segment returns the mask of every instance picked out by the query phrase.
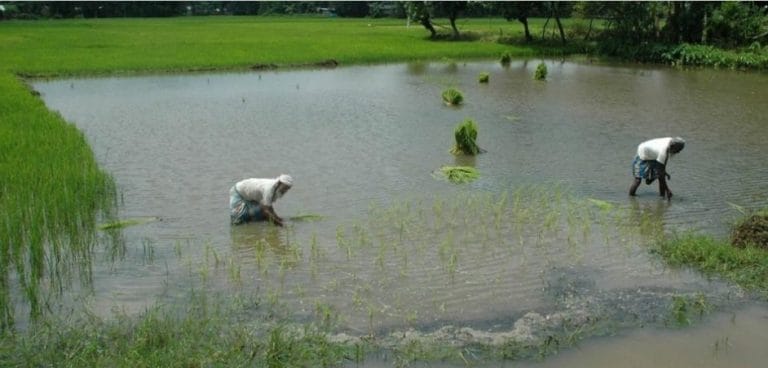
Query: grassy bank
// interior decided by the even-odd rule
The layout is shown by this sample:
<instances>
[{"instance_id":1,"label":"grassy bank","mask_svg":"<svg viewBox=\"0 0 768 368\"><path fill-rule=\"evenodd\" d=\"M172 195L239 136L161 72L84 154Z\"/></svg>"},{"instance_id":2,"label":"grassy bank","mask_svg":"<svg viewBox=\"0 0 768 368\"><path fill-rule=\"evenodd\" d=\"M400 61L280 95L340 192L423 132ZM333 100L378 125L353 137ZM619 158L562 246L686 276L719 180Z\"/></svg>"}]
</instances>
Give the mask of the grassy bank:
<instances>
[{"instance_id":1,"label":"grassy bank","mask_svg":"<svg viewBox=\"0 0 768 368\"><path fill-rule=\"evenodd\" d=\"M672 237L659 243L655 249L665 260L669 265L684 267L691 267L709 275L720 277L735 283L749 290L759 292L764 296L768 296L768 251L755 247L738 248L734 247L726 240L719 240L707 235L689 233Z\"/></svg>"}]
</instances>

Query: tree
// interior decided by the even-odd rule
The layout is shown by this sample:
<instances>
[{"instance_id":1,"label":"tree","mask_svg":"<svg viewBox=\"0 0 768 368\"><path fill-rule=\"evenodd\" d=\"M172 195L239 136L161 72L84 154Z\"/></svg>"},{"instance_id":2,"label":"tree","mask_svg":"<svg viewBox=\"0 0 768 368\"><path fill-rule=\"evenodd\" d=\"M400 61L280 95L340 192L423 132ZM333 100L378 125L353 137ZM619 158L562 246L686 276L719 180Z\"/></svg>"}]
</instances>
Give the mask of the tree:
<instances>
[{"instance_id":1,"label":"tree","mask_svg":"<svg viewBox=\"0 0 768 368\"><path fill-rule=\"evenodd\" d=\"M408 2L406 5L406 10L408 18L411 19L416 20L430 32L430 38L435 38L437 33L432 24L431 19L431 6L429 2L423 1L416 2Z\"/></svg>"},{"instance_id":2,"label":"tree","mask_svg":"<svg viewBox=\"0 0 768 368\"><path fill-rule=\"evenodd\" d=\"M555 1L551 1L548 5L551 13L550 13L555 19L560 35L562 44L566 45L566 40L565 35L560 18L561 14L564 14L564 6L559 2Z\"/></svg>"},{"instance_id":3,"label":"tree","mask_svg":"<svg viewBox=\"0 0 768 368\"><path fill-rule=\"evenodd\" d=\"M514 2L503 2L498 5L500 11L503 17L509 21L510 20L515 19L522 23L524 27L525 38L526 42L531 42L533 39L529 29L528 18L538 4L537 2L523 1L516 1Z\"/></svg>"},{"instance_id":4,"label":"tree","mask_svg":"<svg viewBox=\"0 0 768 368\"><path fill-rule=\"evenodd\" d=\"M456 20L461 12L465 11L467 9L468 3L464 1L451 1L447 2L436 2L435 5L441 13L445 13L449 20L451 25L454 39L460 39L460 34L458 29L456 26Z\"/></svg>"}]
</instances>

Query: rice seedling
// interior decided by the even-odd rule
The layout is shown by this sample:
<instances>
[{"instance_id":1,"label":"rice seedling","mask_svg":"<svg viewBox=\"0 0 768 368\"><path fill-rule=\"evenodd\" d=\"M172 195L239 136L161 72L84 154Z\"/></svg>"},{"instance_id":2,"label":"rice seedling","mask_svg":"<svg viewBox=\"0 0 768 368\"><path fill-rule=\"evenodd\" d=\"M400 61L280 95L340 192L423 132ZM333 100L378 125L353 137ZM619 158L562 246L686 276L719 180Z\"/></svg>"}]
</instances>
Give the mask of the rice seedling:
<instances>
[{"instance_id":1,"label":"rice seedling","mask_svg":"<svg viewBox=\"0 0 768 368\"><path fill-rule=\"evenodd\" d=\"M501 55L500 62L503 66L508 66L511 62L512 57L511 53L507 51L508 52L505 52Z\"/></svg>"},{"instance_id":2,"label":"rice seedling","mask_svg":"<svg viewBox=\"0 0 768 368\"><path fill-rule=\"evenodd\" d=\"M457 89L453 87L451 87L444 90L441 95L444 103L450 106L457 106L463 103L464 99L462 92Z\"/></svg>"},{"instance_id":3,"label":"rice seedling","mask_svg":"<svg viewBox=\"0 0 768 368\"><path fill-rule=\"evenodd\" d=\"M466 119L456 127L454 131L455 144L450 153L456 154L475 155L486 152L477 145L477 134L478 136L477 126L472 119Z\"/></svg>"},{"instance_id":4,"label":"rice seedling","mask_svg":"<svg viewBox=\"0 0 768 368\"><path fill-rule=\"evenodd\" d=\"M154 245L151 239L145 238L142 239L143 259L146 264L153 264L155 257L155 250Z\"/></svg>"},{"instance_id":5,"label":"rice seedling","mask_svg":"<svg viewBox=\"0 0 768 368\"><path fill-rule=\"evenodd\" d=\"M489 79L490 77L489 73L485 72L481 72L478 76L478 82L481 83L489 83Z\"/></svg>"},{"instance_id":6,"label":"rice seedling","mask_svg":"<svg viewBox=\"0 0 768 368\"><path fill-rule=\"evenodd\" d=\"M537 67L534 74L534 79L537 80L546 80L548 72L546 64L542 61Z\"/></svg>"},{"instance_id":7,"label":"rice seedling","mask_svg":"<svg viewBox=\"0 0 768 368\"><path fill-rule=\"evenodd\" d=\"M476 169L472 167L462 166L445 166L440 169L440 171L444 176L447 180L453 183L460 184L471 182L475 180L479 177L479 173Z\"/></svg>"},{"instance_id":8,"label":"rice seedling","mask_svg":"<svg viewBox=\"0 0 768 368\"><path fill-rule=\"evenodd\" d=\"M123 220L116 220L106 223L99 225L98 228L100 230L104 230L119 229L131 226L139 225L159 220L159 217L140 217L136 218L132 218Z\"/></svg>"},{"instance_id":9,"label":"rice seedling","mask_svg":"<svg viewBox=\"0 0 768 368\"><path fill-rule=\"evenodd\" d=\"M309 222L318 221L323 220L324 216L318 214L310 213L303 213L289 217L290 221Z\"/></svg>"}]
</instances>

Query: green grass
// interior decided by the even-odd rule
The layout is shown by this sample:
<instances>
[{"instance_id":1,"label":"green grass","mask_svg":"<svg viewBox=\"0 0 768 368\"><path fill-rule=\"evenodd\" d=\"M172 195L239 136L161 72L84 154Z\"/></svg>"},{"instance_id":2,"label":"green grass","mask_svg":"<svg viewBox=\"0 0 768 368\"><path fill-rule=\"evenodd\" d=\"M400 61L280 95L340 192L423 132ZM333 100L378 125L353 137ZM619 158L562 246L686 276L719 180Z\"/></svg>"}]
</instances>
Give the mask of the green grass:
<instances>
[{"instance_id":1,"label":"green grass","mask_svg":"<svg viewBox=\"0 0 768 368\"><path fill-rule=\"evenodd\" d=\"M30 312L34 318L42 312L39 297L40 281L45 279L50 289L55 290L68 281L66 275L74 272L71 268L90 258L90 249L93 244L94 228L99 209L108 210L114 197L114 185L110 176L99 168L84 136L76 127L63 121L59 115L49 111L40 100L32 95L16 77L9 73L0 73L0 186L0 303L0 330L13 325L13 311L10 292L12 273L18 277L18 284L30 305Z\"/></svg>"},{"instance_id":2,"label":"green grass","mask_svg":"<svg viewBox=\"0 0 768 368\"><path fill-rule=\"evenodd\" d=\"M533 55L539 53L535 46L522 47L499 44L494 40L471 42L429 42L424 28L414 25L406 28L404 20L384 19L349 19L261 17L191 17L163 19L110 19L27 21L0 22L0 52L3 56L1 69L31 75L53 75L115 73L134 71L160 71L246 68L255 64L288 65L310 63L332 59L344 64L374 63L411 60L492 58L506 51L516 55ZM473 32L496 32L500 27L514 35L520 27L515 23L497 19L490 21L468 19L462 27Z\"/></svg>"},{"instance_id":3,"label":"green grass","mask_svg":"<svg viewBox=\"0 0 768 368\"><path fill-rule=\"evenodd\" d=\"M674 266L688 266L707 274L715 276L719 276L736 283L747 289L756 291L768 296L768 251L755 247L737 248L730 245L727 241L719 240L707 235L685 233L662 241L655 247L655 251L663 257L665 261Z\"/></svg>"}]
</instances>

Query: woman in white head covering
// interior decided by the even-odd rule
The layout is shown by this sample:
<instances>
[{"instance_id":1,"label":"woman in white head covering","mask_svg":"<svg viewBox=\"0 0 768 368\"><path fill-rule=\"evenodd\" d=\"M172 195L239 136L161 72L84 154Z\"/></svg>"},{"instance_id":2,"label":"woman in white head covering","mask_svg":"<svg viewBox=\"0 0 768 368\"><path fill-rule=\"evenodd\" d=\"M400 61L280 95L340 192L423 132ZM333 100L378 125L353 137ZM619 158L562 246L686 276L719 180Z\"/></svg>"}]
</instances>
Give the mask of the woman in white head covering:
<instances>
[{"instance_id":1,"label":"woman in white head covering","mask_svg":"<svg viewBox=\"0 0 768 368\"><path fill-rule=\"evenodd\" d=\"M252 221L260 221L267 220L279 226L283 226L283 219L274 212L273 203L280 198L293 186L293 180L291 176L282 174L276 178L252 178L241 180L231 187L230 192L230 214L232 224L236 225Z\"/></svg>"}]
</instances>

